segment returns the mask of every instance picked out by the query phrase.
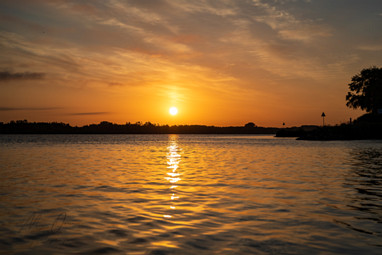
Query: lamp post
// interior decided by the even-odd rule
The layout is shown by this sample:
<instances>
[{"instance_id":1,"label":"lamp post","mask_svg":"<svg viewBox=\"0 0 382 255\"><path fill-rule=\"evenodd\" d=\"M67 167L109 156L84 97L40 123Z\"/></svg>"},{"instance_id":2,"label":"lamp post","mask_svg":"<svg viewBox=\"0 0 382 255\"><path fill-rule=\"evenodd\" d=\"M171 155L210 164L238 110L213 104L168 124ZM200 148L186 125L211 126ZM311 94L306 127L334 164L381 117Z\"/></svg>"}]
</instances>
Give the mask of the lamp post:
<instances>
[{"instance_id":1,"label":"lamp post","mask_svg":"<svg viewBox=\"0 0 382 255\"><path fill-rule=\"evenodd\" d=\"M323 119L323 126L325 126L325 116L326 116L324 112L323 112L321 116Z\"/></svg>"}]
</instances>

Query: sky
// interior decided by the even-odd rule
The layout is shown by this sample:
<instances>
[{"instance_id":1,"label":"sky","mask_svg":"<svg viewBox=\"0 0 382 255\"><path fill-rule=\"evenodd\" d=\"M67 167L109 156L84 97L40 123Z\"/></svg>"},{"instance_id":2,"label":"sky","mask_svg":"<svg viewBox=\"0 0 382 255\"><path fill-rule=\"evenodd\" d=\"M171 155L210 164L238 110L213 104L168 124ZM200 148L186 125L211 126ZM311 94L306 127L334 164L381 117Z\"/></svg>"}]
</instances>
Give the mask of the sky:
<instances>
[{"instance_id":1,"label":"sky","mask_svg":"<svg viewBox=\"0 0 382 255\"><path fill-rule=\"evenodd\" d=\"M362 115L362 111L347 108L345 98L351 78L365 68L382 65L382 0L126 0L73 1L55 0L1 0L0 5L0 122L20 120L69 123L73 125L82 125L107 121L123 124L127 122L147 122L172 125L193 124L224 126L240 126L252 121L259 126L271 127L309 125L318 125L322 123L321 112L326 114L326 123L333 125L343 123ZM169 114L169 107L177 106L178 114L174 116Z\"/></svg>"}]
</instances>

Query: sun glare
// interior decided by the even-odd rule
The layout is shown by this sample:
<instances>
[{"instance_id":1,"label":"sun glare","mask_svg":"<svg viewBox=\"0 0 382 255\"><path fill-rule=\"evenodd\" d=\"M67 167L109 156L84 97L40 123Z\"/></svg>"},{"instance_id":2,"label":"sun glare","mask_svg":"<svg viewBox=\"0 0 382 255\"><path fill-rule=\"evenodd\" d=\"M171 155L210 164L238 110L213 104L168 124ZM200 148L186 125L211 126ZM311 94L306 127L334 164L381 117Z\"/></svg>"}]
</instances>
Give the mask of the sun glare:
<instances>
[{"instance_id":1,"label":"sun glare","mask_svg":"<svg viewBox=\"0 0 382 255\"><path fill-rule=\"evenodd\" d=\"M174 116L175 115L178 113L178 109L176 107L172 107L169 109L169 113Z\"/></svg>"}]
</instances>

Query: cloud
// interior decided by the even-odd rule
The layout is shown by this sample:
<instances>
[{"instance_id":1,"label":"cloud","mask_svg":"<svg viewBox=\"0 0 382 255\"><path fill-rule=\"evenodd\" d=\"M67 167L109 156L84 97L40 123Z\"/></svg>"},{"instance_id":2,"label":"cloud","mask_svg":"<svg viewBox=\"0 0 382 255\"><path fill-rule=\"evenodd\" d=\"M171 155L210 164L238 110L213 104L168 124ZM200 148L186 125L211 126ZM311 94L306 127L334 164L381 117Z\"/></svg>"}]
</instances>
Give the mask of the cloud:
<instances>
[{"instance_id":1,"label":"cloud","mask_svg":"<svg viewBox=\"0 0 382 255\"><path fill-rule=\"evenodd\" d=\"M60 109L62 108L56 107L0 107L0 111L38 111L55 110Z\"/></svg>"},{"instance_id":2,"label":"cloud","mask_svg":"<svg viewBox=\"0 0 382 255\"><path fill-rule=\"evenodd\" d=\"M21 11L12 13L3 12L11 18L0 18L4 26L12 29L2 30L0 34L0 69L6 69L10 62L15 69L21 67L26 69L49 70L49 77L54 85L86 87L84 86L109 86L113 88L139 86L143 87L166 86L184 86L185 81L193 86L221 88L225 85L230 88L241 87L245 84L257 84L252 86L258 88L262 78L263 90L269 90L269 81L273 81L274 86L280 86L280 79L300 76L307 78L321 77L326 68L346 59L352 49L350 43L337 35L343 25L330 21L331 15L324 12L333 4L329 1L288 0L216 1L197 0L193 1L137 0L126 1L93 1L85 3L74 1L60 1L53 3L41 1L40 5L33 4L19 5L13 9ZM343 10L343 4L337 4L335 10ZM379 50L363 46L361 50ZM342 13L343 19L349 20L346 13ZM28 12L34 15L21 15Z\"/></svg>"},{"instance_id":3,"label":"cloud","mask_svg":"<svg viewBox=\"0 0 382 255\"><path fill-rule=\"evenodd\" d=\"M358 49L366 51L382 51L382 45L375 44L373 45L362 45L358 47Z\"/></svg>"},{"instance_id":4,"label":"cloud","mask_svg":"<svg viewBox=\"0 0 382 255\"><path fill-rule=\"evenodd\" d=\"M0 81L20 80L27 80L34 79L32 80L39 79L43 79L45 75L44 73L30 72L22 72L14 73L6 71L2 71L1 73L0 71Z\"/></svg>"},{"instance_id":5,"label":"cloud","mask_svg":"<svg viewBox=\"0 0 382 255\"><path fill-rule=\"evenodd\" d=\"M84 112L80 113L70 113L69 115L83 116L86 115L101 115L110 114L110 112Z\"/></svg>"}]
</instances>

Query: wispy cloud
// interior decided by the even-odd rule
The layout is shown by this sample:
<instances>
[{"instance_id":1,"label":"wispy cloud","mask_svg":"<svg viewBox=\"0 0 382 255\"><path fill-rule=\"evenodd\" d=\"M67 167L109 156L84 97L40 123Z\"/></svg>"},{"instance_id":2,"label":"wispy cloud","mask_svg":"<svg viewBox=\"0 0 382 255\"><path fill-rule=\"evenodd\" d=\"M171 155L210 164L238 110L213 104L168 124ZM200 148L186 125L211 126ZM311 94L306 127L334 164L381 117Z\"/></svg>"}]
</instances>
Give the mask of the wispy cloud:
<instances>
[{"instance_id":1,"label":"wispy cloud","mask_svg":"<svg viewBox=\"0 0 382 255\"><path fill-rule=\"evenodd\" d=\"M382 51L382 44L375 44L373 45L364 45L357 47L361 50L368 51Z\"/></svg>"},{"instance_id":2,"label":"wispy cloud","mask_svg":"<svg viewBox=\"0 0 382 255\"><path fill-rule=\"evenodd\" d=\"M41 79L43 79L45 75L45 73L29 72L13 72L4 71L0 72L0 81L20 80Z\"/></svg>"},{"instance_id":3,"label":"wispy cloud","mask_svg":"<svg viewBox=\"0 0 382 255\"><path fill-rule=\"evenodd\" d=\"M40 111L55 110L62 109L59 107L0 107L0 111Z\"/></svg>"},{"instance_id":4,"label":"wispy cloud","mask_svg":"<svg viewBox=\"0 0 382 255\"><path fill-rule=\"evenodd\" d=\"M73 116L77 115L79 116L92 115L103 115L110 114L110 112L82 112L80 113L71 113L68 115L75 115Z\"/></svg>"},{"instance_id":5,"label":"wispy cloud","mask_svg":"<svg viewBox=\"0 0 382 255\"><path fill-rule=\"evenodd\" d=\"M251 69L263 68L278 75L285 76L280 71L291 76L295 75L296 71L306 66L307 59L312 59L309 52L317 46L313 41L308 50L306 45L316 39L330 36L330 29L309 19L298 17L288 10L282 8L278 1L233 1L229 0L212 2L202 0L188 1L162 1L118 1L108 2L96 1L85 3L63 1L58 4L46 4L44 7L52 19L44 25L48 34L39 36L38 43L43 42L45 48L24 36L8 33L4 39L4 45L16 51L22 50L24 54L42 65L51 64L53 68L62 67L66 78L86 81L82 84L96 83L110 86L110 81L128 86L137 84L150 87L158 81L176 83L183 81L168 81L169 74L167 70L173 70L185 79L192 80L195 74L190 72L181 73L182 69L201 69L207 81L217 75L222 76L225 72L221 65L231 64L240 65L244 62L251 63L246 69L251 73ZM272 58L276 55L283 58L283 53L274 45L283 45L288 59L291 52L299 52L293 55L296 65L302 60L301 68L291 68L288 61ZM242 73L230 73L224 74L229 81L233 76L239 83L242 79ZM26 23L24 19L24 24L34 24L39 25L41 21L30 20ZM257 57L246 55L248 51L257 52ZM75 32L64 27L75 27ZM281 4L288 4L287 0ZM319 63L312 63L313 67ZM62 72L58 69L55 73ZM28 31L22 33L28 35Z\"/></svg>"}]
</instances>

